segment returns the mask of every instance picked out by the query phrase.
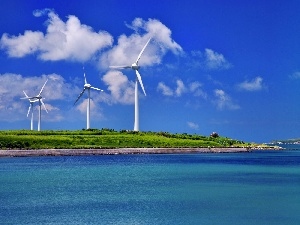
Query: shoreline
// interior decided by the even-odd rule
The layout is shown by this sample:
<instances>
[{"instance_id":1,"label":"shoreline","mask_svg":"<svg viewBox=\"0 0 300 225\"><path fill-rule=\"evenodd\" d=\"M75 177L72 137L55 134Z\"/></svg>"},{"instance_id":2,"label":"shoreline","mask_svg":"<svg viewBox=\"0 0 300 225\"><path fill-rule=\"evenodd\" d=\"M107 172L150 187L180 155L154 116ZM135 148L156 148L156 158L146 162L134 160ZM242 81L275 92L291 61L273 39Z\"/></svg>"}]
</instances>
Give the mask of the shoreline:
<instances>
[{"instance_id":1,"label":"shoreline","mask_svg":"<svg viewBox=\"0 0 300 225\"><path fill-rule=\"evenodd\" d=\"M237 148L231 147L233 148L127 148L105 149L53 149L19 150L15 149L5 150L0 150L0 157L19 157L42 156L78 156L99 155L108 155L131 154L178 154L201 153L231 153L250 152L254 150L258 150L260 149L242 148Z\"/></svg>"}]
</instances>

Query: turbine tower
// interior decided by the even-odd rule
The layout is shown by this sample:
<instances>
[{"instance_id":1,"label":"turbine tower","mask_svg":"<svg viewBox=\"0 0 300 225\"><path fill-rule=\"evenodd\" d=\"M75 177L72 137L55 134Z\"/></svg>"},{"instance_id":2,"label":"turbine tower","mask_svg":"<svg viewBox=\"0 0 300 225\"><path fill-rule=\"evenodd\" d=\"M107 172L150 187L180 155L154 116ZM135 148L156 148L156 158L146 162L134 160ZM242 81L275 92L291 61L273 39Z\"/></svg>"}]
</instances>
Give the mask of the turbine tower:
<instances>
[{"instance_id":1,"label":"turbine tower","mask_svg":"<svg viewBox=\"0 0 300 225\"><path fill-rule=\"evenodd\" d=\"M41 95L46 84L48 80L48 78L42 87L38 95L36 96L30 97L25 93L27 92L23 91L26 97L20 99L28 99L30 103L27 114L27 118L31 109L31 130L33 130L33 106L34 102L39 102L39 112L38 127L38 131L40 131L41 125L41 106L43 105L44 108L47 113L49 113L48 112L45 105L43 101L43 99Z\"/></svg>"},{"instance_id":2,"label":"turbine tower","mask_svg":"<svg viewBox=\"0 0 300 225\"><path fill-rule=\"evenodd\" d=\"M103 91L102 89L96 88L91 86L91 84L87 83L86 76L84 72L84 80L85 82L84 87L82 91L74 103L74 106L81 97L85 91L86 89L88 93L87 106L87 129L90 129L90 89L98 90L99 91Z\"/></svg>"},{"instance_id":3,"label":"turbine tower","mask_svg":"<svg viewBox=\"0 0 300 225\"><path fill-rule=\"evenodd\" d=\"M31 130L33 130L33 108L34 102L38 101L39 100L35 100L29 99L30 104L28 109L27 116L28 117L31 110ZM26 91L23 91L26 97L29 98L25 92ZM24 99L23 97L22 99Z\"/></svg>"},{"instance_id":4,"label":"turbine tower","mask_svg":"<svg viewBox=\"0 0 300 225\"><path fill-rule=\"evenodd\" d=\"M145 49L149 43L151 39L150 37L149 39L139 54L136 60L132 65L126 66L110 66L110 68L117 69L125 69L130 68L134 70L135 70L136 75L135 84L135 112L134 127L134 131L139 131L139 114L138 97L138 83L140 83L140 85L143 91L145 96L146 96L146 93L143 84L141 76L138 70L140 69L139 62L139 60Z\"/></svg>"}]
</instances>

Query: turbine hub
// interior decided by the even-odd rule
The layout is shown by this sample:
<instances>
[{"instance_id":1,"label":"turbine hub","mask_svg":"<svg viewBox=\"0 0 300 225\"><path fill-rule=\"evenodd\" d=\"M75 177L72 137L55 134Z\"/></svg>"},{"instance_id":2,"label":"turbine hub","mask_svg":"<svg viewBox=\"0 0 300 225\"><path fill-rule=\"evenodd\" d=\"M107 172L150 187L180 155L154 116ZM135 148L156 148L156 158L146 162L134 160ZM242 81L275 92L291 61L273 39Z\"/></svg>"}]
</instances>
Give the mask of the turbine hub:
<instances>
[{"instance_id":1,"label":"turbine hub","mask_svg":"<svg viewBox=\"0 0 300 225\"><path fill-rule=\"evenodd\" d=\"M138 70L140 67L137 63L133 63L131 66L132 69L134 70Z\"/></svg>"},{"instance_id":2,"label":"turbine hub","mask_svg":"<svg viewBox=\"0 0 300 225\"><path fill-rule=\"evenodd\" d=\"M86 84L85 83L84 88L90 88L92 86L90 84Z\"/></svg>"}]
</instances>

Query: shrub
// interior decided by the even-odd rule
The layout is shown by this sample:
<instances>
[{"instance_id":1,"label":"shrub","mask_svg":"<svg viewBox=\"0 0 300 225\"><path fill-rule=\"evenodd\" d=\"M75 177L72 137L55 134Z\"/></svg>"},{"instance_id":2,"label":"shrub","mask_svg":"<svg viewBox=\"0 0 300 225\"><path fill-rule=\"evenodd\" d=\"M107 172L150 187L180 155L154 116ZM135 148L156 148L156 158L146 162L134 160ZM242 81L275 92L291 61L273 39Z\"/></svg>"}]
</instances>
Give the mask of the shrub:
<instances>
[{"instance_id":1,"label":"shrub","mask_svg":"<svg viewBox=\"0 0 300 225\"><path fill-rule=\"evenodd\" d=\"M215 132L211 132L213 133L209 135L214 138L220 137L219 136L219 134Z\"/></svg>"}]
</instances>

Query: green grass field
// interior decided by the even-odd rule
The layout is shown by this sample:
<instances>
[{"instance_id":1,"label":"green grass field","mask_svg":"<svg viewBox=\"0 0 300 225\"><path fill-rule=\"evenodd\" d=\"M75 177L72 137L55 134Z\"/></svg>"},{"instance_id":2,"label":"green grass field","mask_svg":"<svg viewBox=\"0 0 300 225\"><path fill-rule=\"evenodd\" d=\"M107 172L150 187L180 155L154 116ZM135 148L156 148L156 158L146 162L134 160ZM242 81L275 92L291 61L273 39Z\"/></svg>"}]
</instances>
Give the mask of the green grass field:
<instances>
[{"instance_id":1,"label":"green grass field","mask_svg":"<svg viewBox=\"0 0 300 225\"><path fill-rule=\"evenodd\" d=\"M216 137L204 136L193 134L173 134L165 132L150 132L118 131L110 129L88 129L90 130L64 131L52 131L54 130L44 131L13 130L7 131L0 131L0 149L73 149L124 148L128 148L159 147L163 148L188 147L196 148L205 147L243 147L251 144L225 137Z\"/></svg>"}]
</instances>

